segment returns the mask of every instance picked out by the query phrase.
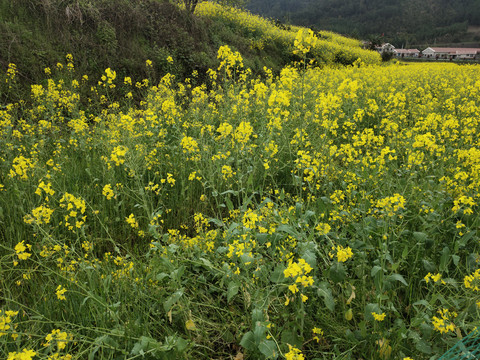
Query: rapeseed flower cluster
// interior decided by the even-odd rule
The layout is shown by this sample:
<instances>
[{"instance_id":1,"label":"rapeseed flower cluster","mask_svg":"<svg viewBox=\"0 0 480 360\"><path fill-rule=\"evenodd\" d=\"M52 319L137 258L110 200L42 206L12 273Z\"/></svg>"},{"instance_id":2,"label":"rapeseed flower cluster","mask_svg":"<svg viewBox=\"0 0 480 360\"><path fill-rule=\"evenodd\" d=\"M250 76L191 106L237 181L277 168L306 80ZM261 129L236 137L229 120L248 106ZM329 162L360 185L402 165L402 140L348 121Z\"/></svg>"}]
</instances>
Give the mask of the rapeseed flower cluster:
<instances>
[{"instance_id":1,"label":"rapeseed flower cluster","mask_svg":"<svg viewBox=\"0 0 480 360\"><path fill-rule=\"evenodd\" d=\"M63 225L67 228L72 231L76 228L76 229L80 229L85 223L86 219L86 202L81 198L73 195L66 192L59 201L60 207L65 209L67 213L64 216L64 221Z\"/></svg>"},{"instance_id":2,"label":"rapeseed flower cluster","mask_svg":"<svg viewBox=\"0 0 480 360\"><path fill-rule=\"evenodd\" d=\"M293 53L299 55L304 56L311 51L312 47L316 47L315 46L318 40L317 38L311 29L300 29L297 34L294 43L294 49Z\"/></svg>"},{"instance_id":3,"label":"rapeseed flower cluster","mask_svg":"<svg viewBox=\"0 0 480 360\"><path fill-rule=\"evenodd\" d=\"M336 260L340 263L346 262L349 259L353 257L353 253L351 248L349 246L345 247L344 248L342 245L332 246L332 252L329 253L330 258L334 258L336 255Z\"/></svg>"},{"instance_id":4,"label":"rapeseed flower cluster","mask_svg":"<svg viewBox=\"0 0 480 360\"><path fill-rule=\"evenodd\" d=\"M18 315L18 311L13 311L9 310L5 311L0 310L0 337L7 335L9 330L11 329L13 320L12 319ZM12 336L15 340L16 336L17 335L12 333Z\"/></svg>"},{"instance_id":5,"label":"rapeseed flower cluster","mask_svg":"<svg viewBox=\"0 0 480 360\"><path fill-rule=\"evenodd\" d=\"M220 59L220 64L217 70L219 71L224 70L226 75L226 78L230 78L234 76L234 75L238 70L243 68L243 59L239 52L233 52L228 45L224 45L219 48L217 58Z\"/></svg>"},{"instance_id":6,"label":"rapeseed flower cluster","mask_svg":"<svg viewBox=\"0 0 480 360\"><path fill-rule=\"evenodd\" d=\"M37 224L35 225L49 224L54 210L45 205L42 205L32 210L31 213L24 216L24 222L28 224Z\"/></svg>"},{"instance_id":7,"label":"rapeseed flower cluster","mask_svg":"<svg viewBox=\"0 0 480 360\"><path fill-rule=\"evenodd\" d=\"M105 74L101 76L101 81L98 82L98 85L100 85L104 87L108 87L112 89L115 88L114 80L116 79L116 71L112 70L111 68L107 68L105 71Z\"/></svg>"},{"instance_id":8,"label":"rapeseed flower cluster","mask_svg":"<svg viewBox=\"0 0 480 360\"><path fill-rule=\"evenodd\" d=\"M399 210L404 210L406 202L405 198L401 195L397 193L390 197L386 197L378 200L375 205L375 211L386 215L390 217L394 216Z\"/></svg>"},{"instance_id":9,"label":"rapeseed flower cluster","mask_svg":"<svg viewBox=\"0 0 480 360\"><path fill-rule=\"evenodd\" d=\"M320 337L324 336L324 333L322 329L315 327L312 329L312 333L314 334L313 338L317 343L320 342Z\"/></svg>"},{"instance_id":10,"label":"rapeseed flower cluster","mask_svg":"<svg viewBox=\"0 0 480 360\"><path fill-rule=\"evenodd\" d=\"M13 178L18 176L19 178L23 180L27 180L29 177L29 173L33 172L34 166L35 168L35 162L31 160L33 159L27 158L23 156L19 156L15 158L14 157L12 165L13 169L10 170L10 172L9 176Z\"/></svg>"},{"instance_id":11,"label":"rapeseed flower cluster","mask_svg":"<svg viewBox=\"0 0 480 360\"><path fill-rule=\"evenodd\" d=\"M48 195L52 196L56 193L55 192L52 188L52 185L49 181L46 185L44 181L41 181L38 186L35 192L35 194L39 195L40 197L44 192L46 195L46 199L44 200L48 201Z\"/></svg>"},{"instance_id":12,"label":"rapeseed flower cluster","mask_svg":"<svg viewBox=\"0 0 480 360\"><path fill-rule=\"evenodd\" d=\"M446 284L444 280L443 281L441 273L433 274L429 272L424 278L425 282L428 284L431 280L435 283L439 282L439 280L442 284Z\"/></svg>"},{"instance_id":13,"label":"rapeseed flower cluster","mask_svg":"<svg viewBox=\"0 0 480 360\"><path fill-rule=\"evenodd\" d=\"M437 311L440 316L441 317L433 316L432 318L432 322L435 330L438 331L443 334L443 333L447 333L450 331L454 332L455 328L455 324L453 323L453 319L457 317L457 313L452 311L450 311L447 309L441 309Z\"/></svg>"},{"instance_id":14,"label":"rapeseed flower cluster","mask_svg":"<svg viewBox=\"0 0 480 360\"><path fill-rule=\"evenodd\" d=\"M8 355L7 360L30 360L34 358L37 354L35 351L27 349L24 349L20 352L10 352Z\"/></svg>"},{"instance_id":15,"label":"rapeseed flower cluster","mask_svg":"<svg viewBox=\"0 0 480 360\"><path fill-rule=\"evenodd\" d=\"M115 164L115 166L118 166L125 163L125 156L128 150L128 148L124 146L116 146L112 151L108 160L109 160ZM108 162L109 166L110 168L110 162L109 164Z\"/></svg>"},{"instance_id":16,"label":"rapeseed flower cluster","mask_svg":"<svg viewBox=\"0 0 480 360\"><path fill-rule=\"evenodd\" d=\"M289 344L288 343L289 351L285 354L285 358L288 360L304 360L305 358L301 351L302 350L300 350L294 346L292 346Z\"/></svg>"},{"instance_id":17,"label":"rapeseed flower cluster","mask_svg":"<svg viewBox=\"0 0 480 360\"><path fill-rule=\"evenodd\" d=\"M294 284L289 285L288 288L293 295L299 292L298 284L302 286L302 288L306 288L313 285L314 281L313 277L308 275L313 269L304 259L300 258L297 262L289 261L288 266L284 271L285 278L291 278L295 280ZM301 298L304 303L308 298L307 296L301 293Z\"/></svg>"},{"instance_id":18,"label":"rapeseed flower cluster","mask_svg":"<svg viewBox=\"0 0 480 360\"><path fill-rule=\"evenodd\" d=\"M58 352L65 349L69 342L73 341L73 335L66 332L62 331L59 329L53 329L45 338L46 342L42 346L49 347L54 347L56 346Z\"/></svg>"},{"instance_id":19,"label":"rapeseed flower cluster","mask_svg":"<svg viewBox=\"0 0 480 360\"><path fill-rule=\"evenodd\" d=\"M6 74L5 82L8 83L13 81L16 76L18 72L16 64L12 63L9 63L8 68Z\"/></svg>"},{"instance_id":20,"label":"rapeseed flower cluster","mask_svg":"<svg viewBox=\"0 0 480 360\"><path fill-rule=\"evenodd\" d=\"M480 269L477 269L474 273L465 276L464 279L464 284L465 288L470 289L474 291L480 291Z\"/></svg>"},{"instance_id":21,"label":"rapeseed flower cluster","mask_svg":"<svg viewBox=\"0 0 480 360\"><path fill-rule=\"evenodd\" d=\"M138 229L139 225L137 220L135 218L134 214L132 213L127 217L126 216L125 221L134 229Z\"/></svg>"},{"instance_id":22,"label":"rapeseed flower cluster","mask_svg":"<svg viewBox=\"0 0 480 360\"><path fill-rule=\"evenodd\" d=\"M110 184L106 184L103 188L102 190L102 194L107 200L111 200L114 196L115 195L113 190Z\"/></svg>"},{"instance_id":23,"label":"rapeseed flower cluster","mask_svg":"<svg viewBox=\"0 0 480 360\"><path fill-rule=\"evenodd\" d=\"M32 253L30 253L31 249L32 248L30 244L25 244L25 241L18 242L14 249L15 251L16 258L19 260L26 260L31 257ZM14 266L18 265L18 261L14 259Z\"/></svg>"},{"instance_id":24,"label":"rapeseed flower cluster","mask_svg":"<svg viewBox=\"0 0 480 360\"><path fill-rule=\"evenodd\" d=\"M63 285L58 285L57 289L56 290L56 295L59 300L66 300L66 296L64 295L67 291L66 289L61 286Z\"/></svg>"},{"instance_id":25,"label":"rapeseed flower cluster","mask_svg":"<svg viewBox=\"0 0 480 360\"><path fill-rule=\"evenodd\" d=\"M386 316L386 314L385 313L377 314L376 312L372 312L371 315L373 316L374 320L380 322L384 321L384 320Z\"/></svg>"}]
</instances>

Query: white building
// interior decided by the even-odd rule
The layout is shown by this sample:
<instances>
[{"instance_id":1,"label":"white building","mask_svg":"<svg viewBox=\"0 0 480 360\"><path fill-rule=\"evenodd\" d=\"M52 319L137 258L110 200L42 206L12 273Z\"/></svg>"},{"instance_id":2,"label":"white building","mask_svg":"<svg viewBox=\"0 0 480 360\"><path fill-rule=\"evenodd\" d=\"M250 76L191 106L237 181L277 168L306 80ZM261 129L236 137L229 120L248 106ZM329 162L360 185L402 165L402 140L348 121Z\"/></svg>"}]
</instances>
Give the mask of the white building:
<instances>
[{"instance_id":1,"label":"white building","mask_svg":"<svg viewBox=\"0 0 480 360\"><path fill-rule=\"evenodd\" d=\"M480 54L480 48L447 48L433 47L429 47L422 51L423 56L428 58L443 59L447 59L451 60L456 59L476 59Z\"/></svg>"},{"instance_id":2,"label":"white building","mask_svg":"<svg viewBox=\"0 0 480 360\"><path fill-rule=\"evenodd\" d=\"M388 52L393 53L395 49L395 48L392 44L388 43L385 43L375 49L380 53L386 53Z\"/></svg>"},{"instance_id":3,"label":"white building","mask_svg":"<svg viewBox=\"0 0 480 360\"><path fill-rule=\"evenodd\" d=\"M402 57L400 58L409 57L419 57L420 55L420 51L417 49L396 49L392 52L394 53L396 57Z\"/></svg>"}]
</instances>

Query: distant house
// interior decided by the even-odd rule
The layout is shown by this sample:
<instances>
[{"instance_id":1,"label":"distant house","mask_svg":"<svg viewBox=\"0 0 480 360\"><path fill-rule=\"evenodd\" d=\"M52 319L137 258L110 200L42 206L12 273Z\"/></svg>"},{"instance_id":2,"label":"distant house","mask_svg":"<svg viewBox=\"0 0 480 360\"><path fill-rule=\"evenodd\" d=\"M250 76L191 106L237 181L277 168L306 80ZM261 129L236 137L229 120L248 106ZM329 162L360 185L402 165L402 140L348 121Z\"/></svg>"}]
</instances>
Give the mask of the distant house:
<instances>
[{"instance_id":1,"label":"distant house","mask_svg":"<svg viewBox=\"0 0 480 360\"><path fill-rule=\"evenodd\" d=\"M420 55L420 51L417 49L396 49L392 52L394 53L396 57L402 57L400 58L409 57L419 57Z\"/></svg>"},{"instance_id":2,"label":"distant house","mask_svg":"<svg viewBox=\"0 0 480 360\"><path fill-rule=\"evenodd\" d=\"M451 60L456 59L477 59L480 55L480 48L447 48L433 47L429 47L421 52L425 58L445 59Z\"/></svg>"},{"instance_id":3,"label":"distant house","mask_svg":"<svg viewBox=\"0 0 480 360\"><path fill-rule=\"evenodd\" d=\"M393 53L396 47L389 43L385 43L380 46L381 47L376 47L376 50L380 53Z\"/></svg>"}]
</instances>

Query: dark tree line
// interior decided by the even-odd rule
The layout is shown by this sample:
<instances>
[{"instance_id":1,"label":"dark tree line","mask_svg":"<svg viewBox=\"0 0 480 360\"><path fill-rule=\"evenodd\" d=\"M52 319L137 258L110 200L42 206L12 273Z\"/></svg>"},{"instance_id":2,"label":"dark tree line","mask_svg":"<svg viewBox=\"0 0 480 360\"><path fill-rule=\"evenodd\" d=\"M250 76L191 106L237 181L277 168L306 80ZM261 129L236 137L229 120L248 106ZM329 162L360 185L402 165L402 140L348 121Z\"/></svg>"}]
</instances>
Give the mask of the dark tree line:
<instances>
[{"instance_id":1,"label":"dark tree line","mask_svg":"<svg viewBox=\"0 0 480 360\"><path fill-rule=\"evenodd\" d=\"M330 30L363 38L372 34L383 34L391 38L400 38L405 41L418 42L436 39L445 36L452 36L465 33L469 25L480 25L480 0L474 0L347 0L250 0L247 7L252 11L284 22Z\"/></svg>"}]
</instances>

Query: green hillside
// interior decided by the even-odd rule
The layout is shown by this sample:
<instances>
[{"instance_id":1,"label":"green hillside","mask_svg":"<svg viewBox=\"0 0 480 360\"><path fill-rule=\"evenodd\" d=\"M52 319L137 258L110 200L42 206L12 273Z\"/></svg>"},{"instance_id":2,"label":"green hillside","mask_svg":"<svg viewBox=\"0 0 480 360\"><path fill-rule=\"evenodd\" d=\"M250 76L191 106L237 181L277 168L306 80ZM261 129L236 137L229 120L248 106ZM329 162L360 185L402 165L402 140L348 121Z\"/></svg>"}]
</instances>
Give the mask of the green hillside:
<instances>
[{"instance_id":1,"label":"green hillside","mask_svg":"<svg viewBox=\"0 0 480 360\"><path fill-rule=\"evenodd\" d=\"M22 85L36 83L44 76L44 67L52 67L58 62L64 62L66 53L71 53L76 60L77 71L90 75L99 74L109 67L116 70L119 75L133 75L141 79L147 76L156 80L168 72L174 74L181 79L187 77L196 69L200 82L208 69L215 65L217 51L220 46L227 44L242 53L246 66L251 68L254 73L259 73L265 65L278 73L282 67L298 59L292 52L293 44L298 28L288 29L278 27L272 22L242 11L208 3L200 3L194 16L182 9L175 3L159 0L100 0L93 2L85 0L18 1L0 0L0 67L6 71L9 63L17 64ZM362 50L359 42L330 33L322 33L320 42L314 54L320 64L335 63L350 64L359 58L368 64L380 61L376 54ZM153 62L153 73L147 74L144 64L147 59Z\"/></svg>"}]
</instances>

